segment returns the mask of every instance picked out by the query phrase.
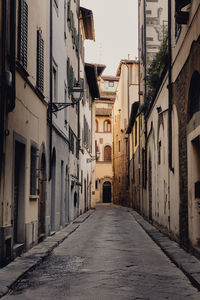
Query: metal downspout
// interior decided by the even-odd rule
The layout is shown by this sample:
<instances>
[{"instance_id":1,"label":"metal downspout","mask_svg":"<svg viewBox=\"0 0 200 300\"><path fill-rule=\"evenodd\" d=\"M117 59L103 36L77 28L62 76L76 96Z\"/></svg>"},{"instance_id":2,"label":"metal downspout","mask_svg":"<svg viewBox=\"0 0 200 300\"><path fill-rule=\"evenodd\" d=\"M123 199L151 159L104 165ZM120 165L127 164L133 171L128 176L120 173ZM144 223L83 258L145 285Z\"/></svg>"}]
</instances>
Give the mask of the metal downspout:
<instances>
[{"instance_id":1,"label":"metal downspout","mask_svg":"<svg viewBox=\"0 0 200 300\"><path fill-rule=\"evenodd\" d=\"M171 32L171 0L168 0L168 108L169 106L168 121L169 124L168 129L168 153L169 167L170 171L174 172L174 169L172 165L172 99L173 95L172 88L172 66L171 68L172 62L172 51Z\"/></svg>"},{"instance_id":2,"label":"metal downspout","mask_svg":"<svg viewBox=\"0 0 200 300\"><path fill-rule=\"evenodd\" d=\"M79 171L80 165L79 159L80 145L80 101L78 101L77 106L78 106L77 109L78 118L77 119L77 131L78 143L77 160L77 173L78 183L79 181L79 175L80 169ZM80 83L80 0L78 0L78 83ZM79 198L80 194L79 192L80 188L78 186L78 212L79 210L80 204L80 200ZM88 199L87 200L88 202Z\"/></svg>"},{"instance_id":3,"label":"metal downspout","mask_svg":"<svg viewBox=\"0 0 200 300\"><path fill-rule=\"evenodd\" d=\"M50 102L49 111L47 112L49 117L49 181L51 180L52 172L52 164L51 166L52 158L51 160L52 152L52 110L51 110L53 98L52 81L52 76L53 58L53 12L52 5L53 7L52 0L50 0L50 33L49 31L50 37L50 41L49 39L50 47L50 51L49 56L50 54L49 61L49 85L50 83L49 90L50 95L49 100Z\"/></svg>"},{"instance_id":4,"label":"metal downspout","mask_svg":"<svg viewBox=\"0 0 200 300\"><path fill-rule=\"evenodd\" d=\"M2 53L1 58L2 62L1 69L1 73L2 79L1 84L0 103L0 179L1 179L3 163L3 159L4 146L4 142L5 118L5 70L6 42L6 2L8 1L3 1L1 2L2 8L2 38L1 51Z\"/></svg>"}]
</instances>

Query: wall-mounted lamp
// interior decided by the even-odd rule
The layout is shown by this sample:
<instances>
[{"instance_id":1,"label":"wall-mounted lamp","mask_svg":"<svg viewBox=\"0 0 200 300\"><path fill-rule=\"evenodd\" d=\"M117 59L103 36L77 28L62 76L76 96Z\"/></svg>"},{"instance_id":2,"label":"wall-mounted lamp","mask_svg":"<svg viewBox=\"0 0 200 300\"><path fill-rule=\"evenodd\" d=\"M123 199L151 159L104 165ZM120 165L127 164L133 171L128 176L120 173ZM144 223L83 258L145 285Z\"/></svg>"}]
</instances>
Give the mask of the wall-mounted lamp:
<instances>
[{"instance_id":1,"label":"wall-mounted lamp","mask_svg":"<svg viewBox=\"0 0 200 300\"><path fill-rule=\"evenodd\" d=\"M94 156L90 158L87 159L86 162L89 163L95 160L98 160L100 156L100 152L96 152L96 156Z\"/></svg>"},{"instance_id":2,"label":"wall-mounted lamp","mask_svg":"<svg viewBox=\"0 0 200 300\"><path fill-rule=\"evenodd\" d=\"M56 112L61 110L69 106L73 106L72 107L76 104L82 99L84 93L84 89L83 88L79 82L76 82L76 83L71 90L72 98L72 102L52 102L48 103L48 105L50 108L51 112Z\"/></svg>"},{"instance_id":3,"label":"wall-mounted lamp","mask_svg":"<svg viewBox=\"0 0 200 300\"><path fill-rule=\"evenodd\" d=\"M156 107L157 111L157 113L160 113L162 110L161 106L157 106L159 107Z\"/></svg>"}]
</instances>

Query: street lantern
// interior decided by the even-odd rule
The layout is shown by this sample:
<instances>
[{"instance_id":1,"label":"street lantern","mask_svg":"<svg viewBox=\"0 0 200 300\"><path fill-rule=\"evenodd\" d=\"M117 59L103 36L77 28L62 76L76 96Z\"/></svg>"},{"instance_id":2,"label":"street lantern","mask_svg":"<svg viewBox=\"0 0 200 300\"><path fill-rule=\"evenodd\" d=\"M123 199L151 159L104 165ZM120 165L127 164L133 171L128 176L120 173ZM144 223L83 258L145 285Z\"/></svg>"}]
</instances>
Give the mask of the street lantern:
<instances>
[{"instance_id":1,"label":"street lantern","mask_svg":"<svg viewBox=\"0 0 200 300\"><path fill-rule=\"evenodd\" d=\"M82 87L81 86L79 82L76 82L75 86L71 89L72 95L72 102L74 103L78 103L76 102L80 101L83 96L83 92L84 92Z\"/></svg>"}]
</instances>

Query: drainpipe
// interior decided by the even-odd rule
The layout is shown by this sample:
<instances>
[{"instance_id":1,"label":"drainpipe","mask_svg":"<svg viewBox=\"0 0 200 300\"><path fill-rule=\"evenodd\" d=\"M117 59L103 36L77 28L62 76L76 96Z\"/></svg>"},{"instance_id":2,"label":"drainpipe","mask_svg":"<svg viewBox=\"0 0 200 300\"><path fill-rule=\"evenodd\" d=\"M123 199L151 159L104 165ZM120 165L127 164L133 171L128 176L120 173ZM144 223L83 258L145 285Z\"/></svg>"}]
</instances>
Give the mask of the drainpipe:
<instances>
[{"instance_id":1,"label":"drainpipe","mask_svg":"<svg viewBox=\"0 0 200 300\"><path fill-rule=\"evenodd\" d=\"M171 0L168 0L168 108L169 106L168 121L169 124L168 129L168 154L169 166L170 172L171 170L174 174L174 169L172 165L172 99L173 95L172 88L172 66L171 68L172 62L172 51L171 32Z\"/></svg>"},{"instance_id":2,"label":"drainpipe","mask_svg":"<svg viewBox=\"0 0 200 300\"><path fill-rule=\"evenodd\" d=\"M6 47L6 1L2 1L1 3L2 7L2 42L2 46L1 64L2 62L1 69L1 74L2 80L0 98L0 179L1 177L3 162L4 142L5 121L5 67Z\"/></svg>"},{"instance_id":3,"label":"drainpipe","mask_svg":"<svg viewBox=\"0 0 200 300\"><path fill-rule=\"evenodd\" d=\"M80 101L78 101L77 104L77 112L78 116L77 121L77 133L78 143L77 160L77 179L79 183L79 160L80 142ZM78 81L80 84L80 0L78 0ZM79 198L79 187L78 189L78 206L79 206L80 199ZM79 211L79 207L78 207L78 211ZM87 204L88 206L88 203Z\"/></svg>"},{"instance_id":4,"label":"drainpipe","mask_svg":"<svg viewBox=\"0 0 200 300\"><path fill-rule=\"evenodd\" d=\"M140 154L141 148L141 115L140 113L139 118L139 150L138 165L139 187L139 205L140 203L140 187L141 181L140 177L141 171L140 173L141 159L141 152ZM141 62L140 57L141 49L138 49L139 57L138 77L139 89L138 93L139 101L139 107L141 106L140 95L141 86L140 79L140 73L141 69L140 66ZM140 42L141 37L140 30L140 7L138 3L138 25L139 23L138 30L138 45L141 46L141 40Z\"/></svg>"},{"instance_id":5,"label":"drainpipe","mask_svg":"<svg viewBox=\"0 0 200 300\"><path fill-rule=\"evenodd\" d=\"M53 88L52 81L52 76L53 58L53 12L52 5L53 7L52 0L50 0L50 30L49 35L50 33L49 47L50 51L49 56L49 85L50 91L49 89L50 95L49 100L50 102L48 114L49 124L49 181L51 180L52 172L51 160L52 152L52 110L51 110L53 98L53 93L52 86Z\"/></svg>"},{"instance_id":6,"label":"drainpipe","mask_svg":"<svg viewBox=\"0 0 200 300\"><path fill-rule=\"evenodd\" d=\"M127 85L127 90L128 106L128 111L127 122L129 121L130 109L130 93L129 89L130 85L129 67L129 64L125 62L123 63L126 65L128 74ZM128 134L128 176L127 174L128 178L128 187L129 185L129 179L130 169L129 171L130 167L130 137Z\"/></svg>"},{"instance_id":7,"label":"drainpipe","mask_svg":"<svg viewBox=\"0 0 200 300\"><path fill-rule=\"evenodd\" d=\"M144 47L144 101L146 101L147 88L146 83L147 70L146 51L146 0L144 0L144 44L145 42ZM147 173L147 117L145 114L144 118L145 126L145 132L144 130L145 136L145 169L144 182L144 186L146 189Z\"/></svg>"}]
</instances>

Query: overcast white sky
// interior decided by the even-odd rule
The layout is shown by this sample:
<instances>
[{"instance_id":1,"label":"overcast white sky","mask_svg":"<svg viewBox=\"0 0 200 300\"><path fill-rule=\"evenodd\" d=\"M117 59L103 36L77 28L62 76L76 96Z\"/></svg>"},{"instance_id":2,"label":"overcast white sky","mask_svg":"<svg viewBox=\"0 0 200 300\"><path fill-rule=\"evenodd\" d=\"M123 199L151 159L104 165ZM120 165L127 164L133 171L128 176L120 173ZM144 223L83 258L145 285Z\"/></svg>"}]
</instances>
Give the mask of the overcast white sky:
<instances>
[{"instance_id":1,"label":"overcast white sky","mask_svg":"<svg viewBox=\"0 0 200 300\"><path fill-rule=\"evenodd\" d=\"M106 64L106 68L103 75L116 75L117 68L121 59L127 59L130 54L130 59L134 59L138 56L137 35L138 10L137 7L138 0L81 0L81 6L92 10L94 15L95 32L96 40L95 42L91 41L85 41L85 54L86 62Z\"/></svg>"}]
</instances>

